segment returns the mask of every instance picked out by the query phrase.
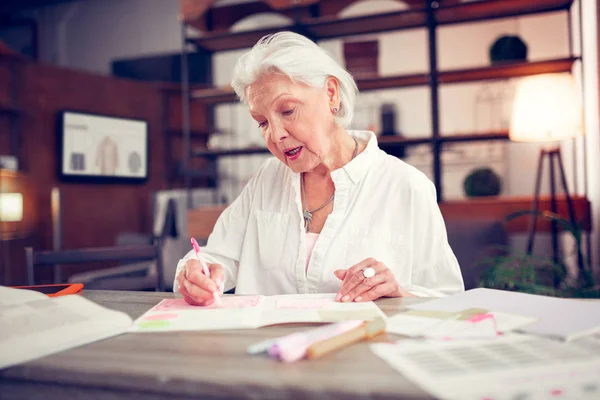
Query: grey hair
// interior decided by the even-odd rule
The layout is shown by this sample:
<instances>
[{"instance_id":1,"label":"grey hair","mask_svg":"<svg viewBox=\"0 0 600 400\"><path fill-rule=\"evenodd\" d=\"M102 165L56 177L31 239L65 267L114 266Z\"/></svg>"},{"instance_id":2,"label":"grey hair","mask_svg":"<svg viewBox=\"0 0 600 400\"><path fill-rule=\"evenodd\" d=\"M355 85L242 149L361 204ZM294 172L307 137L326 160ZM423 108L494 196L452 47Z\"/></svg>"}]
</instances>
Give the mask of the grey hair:
<instances>
[{"instance_id":1,"label":"grey hair","mask_svg":"<svg viewBox=\"0 0 600 400\"><path fill-rule=\"evenodd\" d=\"M246 93L246 88L265 74L275 72L284 74L294 81L299 81L316 88L324 88L328 77L334 77L338 82L340 101L339 109L335 115L336 123L345 128L352 122L356 98L358 91L354 78L323 49L306 37L292 32L279 32L262 37L254 46L239 59L235 68L231 85L241 101L247 102Z\"/></svg>"}]
</instances>

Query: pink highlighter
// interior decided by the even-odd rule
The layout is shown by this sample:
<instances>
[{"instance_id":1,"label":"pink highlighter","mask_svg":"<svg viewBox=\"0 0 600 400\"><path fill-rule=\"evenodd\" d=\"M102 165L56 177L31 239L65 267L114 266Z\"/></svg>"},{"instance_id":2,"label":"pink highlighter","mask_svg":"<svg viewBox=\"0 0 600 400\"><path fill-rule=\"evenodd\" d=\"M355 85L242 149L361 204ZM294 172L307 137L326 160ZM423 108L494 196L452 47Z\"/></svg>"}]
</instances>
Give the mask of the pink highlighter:
<instances>
[{"instance_id":1,"label":"pink highlighter","mask_svg":"<svg viewBox=\"0 0 600 400\"><path fill-rule=\"evenodd\" d=\"M209 279L210 277L210 271L207 266L205 262L201 259L199 255L200 251L200 248L197 242L194 238L191 238L191 243L196 256L196 258L200 263L202 267L204 275L205 274ZM218 292L214 290L213 295L215 301L218 305L222 305L223 304L220 296Z\"/></svg>"},{"instance_id":2,"label":"pink highlighter","mask_svg":"<svg viewBox=\"0 0 600 400\"><path fill-rule=\"evenodd\" d=\"M289 362L294 362L304 358L309 347L315 343L337 336L360 326L366 321L358 320L350 320L331 324L291 334L274 340L267 351L271 357L280 361Z\"/></svg>"}]
</instances>

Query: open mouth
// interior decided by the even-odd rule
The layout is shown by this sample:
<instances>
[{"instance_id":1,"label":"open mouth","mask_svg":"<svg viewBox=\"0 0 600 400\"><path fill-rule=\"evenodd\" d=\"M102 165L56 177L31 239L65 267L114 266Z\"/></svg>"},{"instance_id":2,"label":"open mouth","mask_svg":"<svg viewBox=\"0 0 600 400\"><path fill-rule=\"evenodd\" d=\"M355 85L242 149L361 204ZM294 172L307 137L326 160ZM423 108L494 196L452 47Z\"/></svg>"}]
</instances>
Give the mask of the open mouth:
<instances>
[{"instance_id":1,"label":"open mouth","mask_svg":"<svg viewBox=\"0 0 600 400\"><path fill-rule=\"evenodd\" d=\"M293 160L299 157L300 153L302 149L302 146L300 146L287 151L285 151L285 155L289 158Z\"/></svg>"}]
</instances>

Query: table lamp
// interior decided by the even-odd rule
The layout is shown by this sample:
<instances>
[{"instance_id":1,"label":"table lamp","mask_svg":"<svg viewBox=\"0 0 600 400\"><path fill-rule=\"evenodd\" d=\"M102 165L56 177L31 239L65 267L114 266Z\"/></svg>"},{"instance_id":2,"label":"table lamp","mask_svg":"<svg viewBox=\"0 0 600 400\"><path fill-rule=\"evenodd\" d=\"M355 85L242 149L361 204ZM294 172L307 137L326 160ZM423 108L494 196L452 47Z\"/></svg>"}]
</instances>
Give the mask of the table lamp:
<instances>
[{"instance_id":1,"label":"table lamp","mask_svg":"<svg viewBox=\"0 0 600 400\"><path fill-rule=\"evenodd\" d=\"M509 135L511 140L521 142L539 142L546 143L545 147L540 150L537 169L533 203L533 213L526 253L531 254L533 249L539 201L544 158L548 157L549 161L551 206L552 213L557 213L556 192L555 159L558 166L560 182L565 194L570 219L572 224L576 223L572 201L570 197L562 160L559 142L582 134L582 113L580 93L571 74L559 73L532 76L521 79L517 85L516 89ZM558 237L556 221L552 221L551 226L554 262L558 263ZM583 258L578 254L579 267L582 268Z\"/></svg>"},{"instance_id":2,"label":"table lamp","mask_svg":"<svg viewBox=\"0 0 600 400\"><path fill-rule=\"evenodd\" d=\"M12 238L16 230L13 224L20 222L23 217L23 199L21 193L0 193L0 245L2 248L2 259L0 259L0 273L1 271L0 281L3 282L6 280L6 273L5 269L8 268L8 250L4 243L7 240Z\"/></svg>"},{"instance_id":3,"label":"table lamp","mask_svg":"<svg viewBox=\"0 0 600 400\"><path fill-rule=\"evenodd\" d=\"M23 216L23 198L21 193L0 193L0 222L18 222L22 220Z\"/></svg>"},{"instance_id":4,"label":"table lamp","mask_svg":"<svg viewBox=\"0 0 600 400\"><path fill-rule=\"evenodd\" d=\"M17 244L11 244L10 241L22 239L26 237L31 232L33 224L37 216L31 202L32 194L33 193L28 179L22 172L0 168L0 285L9 285L11 280L10 273L10 258L9 249Z\"/></svg>"}]
</instances>

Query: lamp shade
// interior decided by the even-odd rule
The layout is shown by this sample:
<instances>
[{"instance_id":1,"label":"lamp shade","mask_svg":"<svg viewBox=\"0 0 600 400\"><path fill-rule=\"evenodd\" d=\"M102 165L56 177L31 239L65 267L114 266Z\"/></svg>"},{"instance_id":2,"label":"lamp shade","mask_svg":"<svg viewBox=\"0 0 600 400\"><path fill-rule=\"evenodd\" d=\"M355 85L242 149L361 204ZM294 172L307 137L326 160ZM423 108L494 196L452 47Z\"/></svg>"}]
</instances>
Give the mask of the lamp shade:
<instances>
[{"instance_id":1,"label":"lamp shade","mask_svg":"<svg viewBox=\"0 0 600 400\"><path fill-rule=\"evenodd\" d=\"M580 95L572 75L564 73L565 74L546 74L527 77L520 80L516 89L509 135L511 140L526 142L547 142L558 141L574 137L582 133L582 112Z\"/></svg>"},{"instance_id":2,"label":"lamp shade","mask_svg":"<svg viewBox=\"0 0 600 400\"><path fill-rule=\"evenodd\" d=\"M0 222L17 222L23 220L23 198L21 193L0 193Z\"/></svg>"}]
</instances>

